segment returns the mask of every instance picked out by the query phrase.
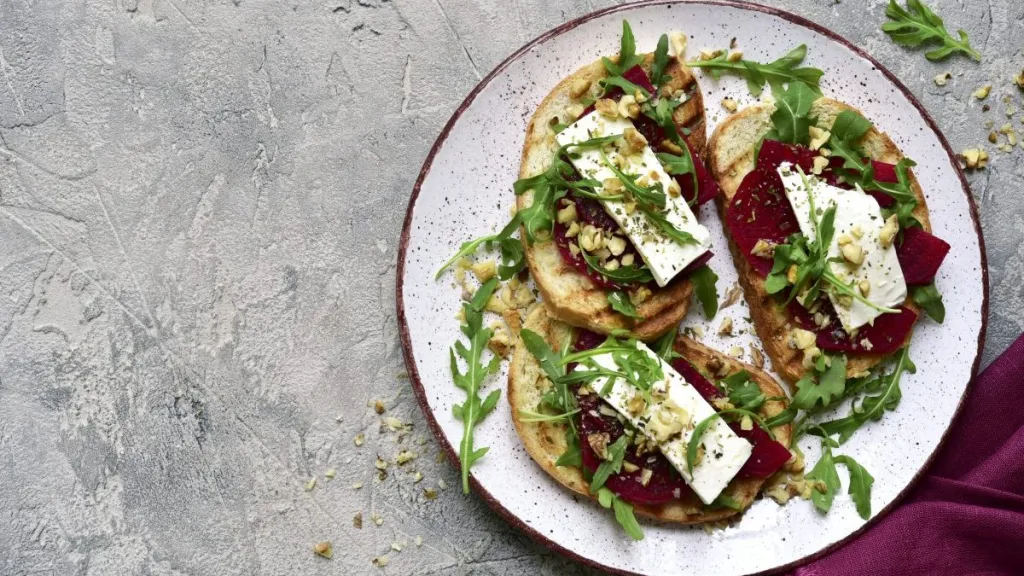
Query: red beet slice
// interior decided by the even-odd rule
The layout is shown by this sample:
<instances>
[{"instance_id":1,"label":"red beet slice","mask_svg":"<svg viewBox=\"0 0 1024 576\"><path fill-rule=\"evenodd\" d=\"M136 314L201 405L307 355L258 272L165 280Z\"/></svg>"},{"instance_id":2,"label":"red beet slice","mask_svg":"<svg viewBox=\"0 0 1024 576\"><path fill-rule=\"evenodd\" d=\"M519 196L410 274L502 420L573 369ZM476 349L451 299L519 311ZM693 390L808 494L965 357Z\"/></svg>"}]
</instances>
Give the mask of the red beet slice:
<instances>
[{"instance_id":1,"label":"red beet slice","mask_svg":"<svg viewBox=\"0 0 1024 576\"><path fill-rule=\"evenodd\" d=\"M799 230L798 222L785 195L782 181L774 167L760 165L746 176L727 207L726 224L735 243L740 251L754 270L763 277L767 276L773 265L773 259L753 255L751 251L760 239L776 244L784 243L788 236Z\"/></svg>"},{"instance_id":2,"label":"red beet slice","mask_svg":"<svg viewBox=\"0 0 1024 576\"><path fill-rule=\"evenodd\" d=\"M577 351L583 351L595 348L605 341L606 336L584 329L578 329L577 337L573 347Z\"/></svg>"},{"instance_id":3,"label":"red beet slice","mask_svg":"<svg viewBox=\"0 0 1024 576\"><path fill-rule=\"evenodd\" d=\"M902 244L897 245L897 254L907 285L926 285L932 283L940 266L951 247L948 243L921 228L914 227L905 230Z\"/></svg>"},{"instance_id":4,"label":"red beet slice","mask_svg":"<svg viewBox=\"0 0 1024 576\"><path fill-rule=\"evenodd\" d=\"M622 287L627 287L627 285L622 286L609 280L603 276L598 274L588 266L582 255L574 255L569 247L571 240L566 235L566 227L562 224L556 222L554 226L554 238L560 254L563 260L571 266L578 272L588 277L597 287L608 290L611 290Z\"/></svg>"},{"instance_id":5,"label":"red beet slice","mask_svg":"<svg viewBox=\"0 0 1024 576\"><path fill-rule=\"evenodd\" d=\"M730 426L739 436L748 440L753 446L751 456L738 473L739 477L765 478L773 474L781 468L791 457L789 450L779 442L775 441L762 429L755 425L753 429L748 431L742 430L739 422L730 422ZM709 402L716 398L726 396L685 359L675 359L671 365Z\"/></svg>"},{"instance_id":6,"label":"red beet slice","mask_svg":"<svg viewBox=\"0 0 1024 576\"><path fill-rule=\"evenodd\" d=\"M816 343L819 348L826 351L837 351L855 353L872 353L889 354L901 348L917 319L917 314L912 310L903 306L898 307L899 313L884 314L876 318L873 325L865 325L858 330L855 338L851 338L842 327L831 304L827 302L822 303L820 311L828 316L829 322L825 327L818 327L810 313L794 300L789 305L789 313L801 327L816 333Z\"/></svg>"},{"instance_id":7,"label":"red beet slice","mask_svg":"<svg viewBox=\"0 0 1024 576\"><path fill-rule=\"evenodd\" d=\"M656 505L679 499L693 493L664 456L657 452L637 456L634 448L628 447L624 460L637 466L640 470L631 473L624 470L608 478L605 484L608 488L626 500L637 504ZM579 429L583 466L591 472L595 472L601 461L587 442L587 436L592 433L608 432L611 444L624 433L623 425L614 417L601 414L599 407L602 401L595 393L577 397L580 410ZM651 469L652 475L645 487L640 481L642 468Z\"/></svg>"}]
</instances>

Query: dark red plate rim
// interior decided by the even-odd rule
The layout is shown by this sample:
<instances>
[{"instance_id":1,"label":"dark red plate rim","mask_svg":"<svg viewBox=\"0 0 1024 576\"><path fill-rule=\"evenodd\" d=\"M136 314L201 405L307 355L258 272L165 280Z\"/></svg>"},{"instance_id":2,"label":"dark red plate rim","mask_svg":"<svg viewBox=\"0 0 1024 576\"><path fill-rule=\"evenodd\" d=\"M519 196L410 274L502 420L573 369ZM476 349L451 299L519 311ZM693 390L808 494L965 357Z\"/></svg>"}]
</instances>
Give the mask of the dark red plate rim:
<instances>
[{"instance_id":1,"label":"dark red plate rim","mask_svg":"<svg viewBox=\"0 0 1024 576\"><path fill-rule=\"evenodd\" d=\"M970 207L970 213L978 239L981 258L983 288L982 319L976 355L971 371L971 378L946 429L935 449L904 489L886 506L856 531L816 552L792 562L755 574L762 575L782 573L826 555L851 541L890 512L906 496L927 470L945 443L954 422L961 412L968 393L979 369L987 328L989 300L989 284L986 252L976 204L957 158L935 121L908 88L891 72L866 52L834 32L800 16L768 6L731 0L650 0L606 8L569 21L539 36L512 54L479 82L459 106L446 124L429 152L417 179L408 205L400 238L396 277L397 314L404 357L412 386L429 426L455 467L459 466L457 449L448 442L432 412L417 370L405 314L403 282L406 256L414 207L424 180L432 166L435 156L448 137L453 125L487 85L515 60L535 46L593 19L612 13L631 10L639 6L687 3L723 6L755 11L779 17L823 35L843 45L873 65L913 104L943 146L959 178ZM618 574L637 574L605 565L571 551L555 542L513 514L479 484L471 473L470 482L473 489L487 504L512 525L526 533L531 539L583 564Z\"/></svg>"}]
</instances>

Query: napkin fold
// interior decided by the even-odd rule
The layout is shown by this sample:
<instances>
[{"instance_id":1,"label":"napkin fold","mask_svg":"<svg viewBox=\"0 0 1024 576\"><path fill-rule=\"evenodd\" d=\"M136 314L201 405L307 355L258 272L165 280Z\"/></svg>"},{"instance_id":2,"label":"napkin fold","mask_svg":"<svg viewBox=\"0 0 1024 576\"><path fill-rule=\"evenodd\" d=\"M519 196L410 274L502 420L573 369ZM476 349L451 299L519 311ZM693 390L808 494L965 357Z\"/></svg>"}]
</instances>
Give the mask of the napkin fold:
<instances>
[{"instance_id":1,"label":"napkin fold","mask_svg":"<svg viewBox=\"0 0 1024 576\"><path fill-rule=\"evenodd\" d=\"M1003 575L1024 574L1024 338L1023 334L1010 348L976 378L966 399L962 411L935 461L907 498L877 524L859 537L831 554L796 570L793 576L977 574Z\"/></svg>"}]
</instances>

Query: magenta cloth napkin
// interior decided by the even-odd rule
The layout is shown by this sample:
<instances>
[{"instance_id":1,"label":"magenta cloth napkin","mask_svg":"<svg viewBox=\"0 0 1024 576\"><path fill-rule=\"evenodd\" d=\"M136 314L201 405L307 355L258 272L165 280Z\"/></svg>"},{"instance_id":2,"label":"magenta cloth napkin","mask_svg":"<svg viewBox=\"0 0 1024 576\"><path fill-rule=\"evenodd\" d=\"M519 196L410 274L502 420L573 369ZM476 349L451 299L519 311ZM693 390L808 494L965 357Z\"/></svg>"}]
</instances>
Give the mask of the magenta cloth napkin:
<instances>
[{"instance_id":1,"label":"magenta cloth napkin","mask_svg":"<svg viewBox=\"0 0 1024 576\"><path fill-rule=\"evenodd\" d=\"M1022 336L975 380L962 411L935 462L904 501L877 524L852 542L829 555L796 570L793 576L870 575L901 575L1024 574L1024 336Z\"/></svg>"}]
</instances>

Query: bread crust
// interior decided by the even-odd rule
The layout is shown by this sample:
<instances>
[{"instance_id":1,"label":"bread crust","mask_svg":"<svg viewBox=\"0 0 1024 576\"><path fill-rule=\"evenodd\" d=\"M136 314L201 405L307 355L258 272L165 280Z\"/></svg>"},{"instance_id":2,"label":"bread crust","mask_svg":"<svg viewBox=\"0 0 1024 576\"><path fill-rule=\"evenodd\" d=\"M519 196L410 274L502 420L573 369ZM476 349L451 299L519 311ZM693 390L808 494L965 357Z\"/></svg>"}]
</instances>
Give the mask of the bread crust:
<instances>
[{"instance_id":1,"label":"bread crust","mask_svg":"<svg viewBox=\"0 0 1024 576\"><path fill-rule=\"evenodd\" d=\"M528 453L547 473L564 486L580 495L590 497L588 484L579 468L555 466L555 462L566 450L566 424L554 422L524 422L519 410L536 411L541 397L551 383L543 376L540 366L519 339L510 366L508 394L514 425ZM712 359L720 360L724 366L723 370L729 374L747 370L766 396L784 398L785 394L780 385L767 373L704 346L688 338L678 337L675 343L676 350L702 370L709 371L708 366ZM712 510L706 508L694 496L692 500L680 500L657 506L634 505L634 513L663 521L684 524L696 524L726 519L740 512L727 508ZM542 335L552 347L558 347L573 334L571 326L555 319L543 305L538 305L529 314L523 327ZM734 479L723 492L738 502L744 510L751 505L766 480L753 478ZM775 400L765 403L760 413L767 418L784 411L787 402ZM772 429L777 439L787 446L791 437L791 425L787 424Z\"/></svg>"},{"instance_id":2,"label":"bread crust","mask_svg":"<svg viewBox=\"0 0 1024 576\"><path fill-rule=\"evenodd\" d=\"M745 109L729 117L718 126L709 141L707 165L722 191L717 200L721 219L725 223L727 207L745 177L755 166L754 152L756 143L772 128L770 117L775 108L773 104L759 104ZM788 336L792 325L789 315L765 289L765 280L754 271L726 228L732 255L756 331L775 371L790 383L795 383L808 372L803 366L803 352L788 346ZM874 160L894 164L904 157L890 137L873 126L860 142L863 149ZM821 128L830 129L837 115L844 110L858 110L833 99L821 98L812 105L810 114ZM848 353L847 376L860 375L884 360L889 355L866 353ZM919 183L911 170L910 175L911 189L919 202L913 214L927 231L931 230L926 201ZM904 305L920 314L920 310L908 295Z\"/></svg>"},{"instance_id":3,"label":"bread crust","mask_svg":"<svg viewBox=\"0 0 1024 576\"><path fill-rule=\"evenodd\" d=\"M604 334L623 329L638 339L648 341L656 339L677 325L687 314L694 287L687 278L678 277L663 288L651 285L651 296L637 306L637 312L644 319L638 322L613 310L607 300L607 292L564 261L554 241L539 241L524 247L531 275L553 314L565 322ZM550 123L552 118L570 122L568 107L580 101L569 94L575 84L588 82L592 94L598 81L607 76L603 63L599 60L581 68L561 81L541 102L528 125L521 161L520 179L540 174L549 167L557 145ZM665 87L670 94L681 89L689 95L688 100L674 111L674 120L681 130L684 126L691 132L685 138L695 156L702 156L706 143L706 130L702 95L692 71L678 59L673 58L665 70L670 78ZM521 209L532 204L533 192L527 191L517 198L517 208ZM648 70L653 60L653 55L648 54L641 66Z\"/></svg>"}]
</instances>

